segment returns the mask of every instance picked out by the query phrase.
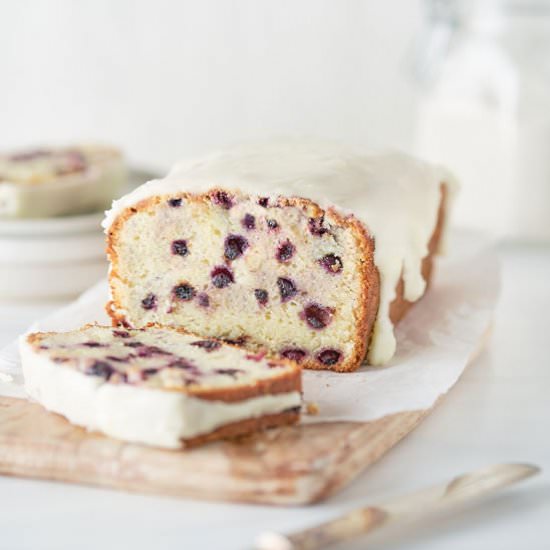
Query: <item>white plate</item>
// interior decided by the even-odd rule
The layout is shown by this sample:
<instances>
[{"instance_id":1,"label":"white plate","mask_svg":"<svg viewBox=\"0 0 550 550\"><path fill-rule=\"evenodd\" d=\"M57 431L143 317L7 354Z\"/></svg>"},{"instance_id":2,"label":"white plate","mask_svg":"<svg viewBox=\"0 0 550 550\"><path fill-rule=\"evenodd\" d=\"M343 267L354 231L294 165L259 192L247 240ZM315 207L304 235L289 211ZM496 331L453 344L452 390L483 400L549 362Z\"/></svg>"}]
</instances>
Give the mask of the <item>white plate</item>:
<instances>
[{"instance_id":1,"label":"white plate","mask_svg":"<svg viewBox=\"0 0 550 550\"><path fill-rule=\"evenodd\" d=\"M105 259L105 236L97 227L94 232L80 233L74 232L66 235L46 234L39 236L4 236L0 234L0 270L8 269L13 265L34 265L68 263Z\"/></svg>"},{"instance_id":2,"label":"white plate","mask_svg":"<svg viewBox=\"0 0 550 550\"><path fill-rule=\"evenodd\" d=\"M15 236L30 236L57 235L71 233L82 233L96 231L100 229L104 214L102 211L93 213L75 216L65 216L53 218L37 219L20 219L4 220L0 219L0 236L10 235Z\"/></svg>"},{"instance_id":3,"label":"white plate","mask_svg":"<svg viewBox=\"0 0 550 550\"><path fill-rule=\"evenodd\" d=\"M77 295L106 275L108 267L105 259L95 260L96 261L64 264L42 265L1 265L0 270L0 299L16 299L73 297Z\"/></svg>"}]
</instances>

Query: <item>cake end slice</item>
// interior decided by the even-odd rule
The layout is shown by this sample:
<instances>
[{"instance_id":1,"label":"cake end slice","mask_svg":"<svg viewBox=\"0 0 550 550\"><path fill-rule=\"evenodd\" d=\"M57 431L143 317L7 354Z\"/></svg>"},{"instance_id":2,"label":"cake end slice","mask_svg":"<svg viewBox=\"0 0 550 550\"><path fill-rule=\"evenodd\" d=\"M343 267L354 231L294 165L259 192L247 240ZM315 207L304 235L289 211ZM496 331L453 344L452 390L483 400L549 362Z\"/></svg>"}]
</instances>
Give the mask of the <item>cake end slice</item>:
<instances>
[{"instance_id":1,"label":"cake end slice","mask_svg":"<svg viewBox=\"0 0 550 550\"><path fill-rule=\"evenodd\" d=\"M60 333L33 333L21 339L20 347L26 392L49 411L61 414L74 424L123 440L168 448L192 446L223 438L246 434L265 428L294 423L299 420L301 401L301 368L292 361L269 358L264 352L253 354L237 347L214 339L205 339L182 331L153 327L145 329L124 329L89 325L77 330Z\"/></svg>"}]
</instances>

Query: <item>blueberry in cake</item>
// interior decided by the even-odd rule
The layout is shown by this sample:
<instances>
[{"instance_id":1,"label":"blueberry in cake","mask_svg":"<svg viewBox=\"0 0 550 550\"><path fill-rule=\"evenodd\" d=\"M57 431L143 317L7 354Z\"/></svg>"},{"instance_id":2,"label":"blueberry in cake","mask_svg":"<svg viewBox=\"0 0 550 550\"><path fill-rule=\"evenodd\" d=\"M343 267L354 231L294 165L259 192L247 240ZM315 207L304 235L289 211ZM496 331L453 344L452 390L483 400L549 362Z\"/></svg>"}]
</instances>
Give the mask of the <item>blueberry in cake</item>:
<instances>
[{"instance_id":1,"label":"blueberry in cake","mask_svg":"<svg viewBox=\"0 0 550 550\"><path fill-rule=\"evenodd\" d=\"M110 147L89 145L60 148L45 148L29 150L8 154L0 154L0 217L21 218L31 218L83 213L106 208L112 200L121 194L126 181L126 169L121 153L115 149Z\"/></svg>"},{"instance_id":2,"label":"blueberry in cake","mask_svg":"<svg viewBox=\"0 0 550 550\"><path fill-rule=\"evenodd\" d=\"M261 428L289 424L298 421L301 401L301 378L299 365L287 360L267 357L264 353L252 354L237 346L175 330L152 327L145 329L126 329L88 325L79 330L60 333L35 333L21 339L20 349L26 390L29 395L49 410L61 414L73 423L123 440L170 448L195 445L208 441L252 432Z\"/></svg>"},{"instance_id":3,"label":"blueberry in cake","mask_svg":"<svg viewBox=\"0 0 550 550\"><path fill-rule=\"evenodd\" d=\"M452 177L441 168L398 153L369 154L333 144L290 142L253 145L232 149L178 164L166 178L149 182L115 203L104 223L108 237L111 299L107 309L116 325L141 328L149 323L185 328L200 335L241 342L251 350L266 348L307 368L346 371L356 370L366 357L371 365L388 363L396 349L394 325L424 293L430 278L434 254L441 245L448 207L454 186Z\"/></svg>"}]
</instances>

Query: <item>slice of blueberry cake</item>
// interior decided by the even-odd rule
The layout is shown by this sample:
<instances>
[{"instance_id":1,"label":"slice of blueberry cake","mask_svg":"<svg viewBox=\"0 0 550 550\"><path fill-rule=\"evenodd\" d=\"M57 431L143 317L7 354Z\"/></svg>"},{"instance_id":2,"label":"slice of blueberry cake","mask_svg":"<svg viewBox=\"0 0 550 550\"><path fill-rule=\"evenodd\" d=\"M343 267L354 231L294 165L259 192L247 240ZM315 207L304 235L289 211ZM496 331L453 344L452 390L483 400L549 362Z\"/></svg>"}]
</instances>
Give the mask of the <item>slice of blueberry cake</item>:
<instances>
[{"instance_id":1,"label":"slice of blueberry cake","mask_svg":"<svg viewBox=\"0 0 550 550\"><path fill-rule=\"evenodd\" d=\"M444 220L445 172L400 154L366 155L335 147L292 143L242 147L178 165L167 178L150 182L115 203L104 224L108 235L111 299L108 310L115 323L135 328L152 323L182 327L203 335L241 343L251 349L264 348L299 362L306 368L348 371L357 369L367 354L370 364L382 364L392 358L396 344L393 327L412 303L424 294L430 275L433 255L439 245Z\"/></svg>"},{"instance_id":2,"label":"slice of blueberry cake","mask_svg":"<svg viewBox=\"0 0 550 550\"><path fill-rule=\"evenodd\" d=\"M45 217L94 211L106 208L112 200L121 194L126 181L126 169L121 153L112 147L86 145L62 148L43 148L16 152L8 154L0 154L0 217L18 217L22 218Z\"/></svg>"},{"instance_id":3,"label":"slice of blueberry cake","mask_svg":"<svg viewBox=\"0 0 550 550\"><path fill-rule=\"evenodd\" d=\"M252 354L236 346L174 330L151 327L133 330L89 325L79 330L61 333L35 333L21 339L20 349L26 390L29 396L51 411L61 414L73 423L123 440L171 448L196 445L208 441L252 432L262 428L289 424L298 421L301 402L301 369L292 361L268 358L264 353Z\"/></svg>"}]
</instances>

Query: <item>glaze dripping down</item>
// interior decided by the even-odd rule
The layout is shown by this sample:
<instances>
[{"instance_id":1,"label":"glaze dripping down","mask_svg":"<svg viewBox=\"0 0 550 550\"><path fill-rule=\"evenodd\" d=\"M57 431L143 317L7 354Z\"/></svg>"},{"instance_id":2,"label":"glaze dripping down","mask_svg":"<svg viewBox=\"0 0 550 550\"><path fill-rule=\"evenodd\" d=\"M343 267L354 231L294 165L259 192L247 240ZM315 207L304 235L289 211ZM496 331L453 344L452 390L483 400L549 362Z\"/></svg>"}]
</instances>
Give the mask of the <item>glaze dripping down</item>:
<instances>
[{"instance_id":1,"label":"glaze dripping down","mask_svg":"<svg viewBox=\"0 0 550 550\"><path fill-rule=\"evenodd\" d=\"M399 152L367 152L333 143L310 141L285 141L264 143L235 147L201 158L178 163L165 179L150 181L114 203L104 222L106 231L124 209L154 195L169 195L183 192L202 193L217 188L256 195L270 199L280 196L309 198L324 208L333 207L345 215L353 215L363 222L375 242L375 263L380 275L380 303L368 351L368 363L374 365L386 364L393 356L396 348L394 328L389 315L391 302L395 299L397 283L403 275L405 300L414 302L424 294L426 283L421 272L422 259L427 256L429 241L436 225L441 196L441 185L446 184L448 205L457 186L453 177L444 168L418 160Z\"/></svg>"}]
</instances>

